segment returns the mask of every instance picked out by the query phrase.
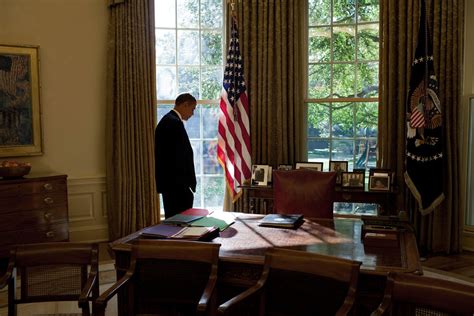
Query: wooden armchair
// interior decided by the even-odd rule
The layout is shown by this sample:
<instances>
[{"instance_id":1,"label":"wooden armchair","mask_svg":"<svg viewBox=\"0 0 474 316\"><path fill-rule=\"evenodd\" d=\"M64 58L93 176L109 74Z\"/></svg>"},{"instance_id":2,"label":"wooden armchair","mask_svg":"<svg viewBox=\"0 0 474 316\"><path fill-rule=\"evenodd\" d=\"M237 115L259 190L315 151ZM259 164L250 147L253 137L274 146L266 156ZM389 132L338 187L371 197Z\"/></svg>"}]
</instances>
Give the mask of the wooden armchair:
<instances>
[{"instance_id":1,"label":"wooden armchair","mask_svg":"<svg viewBox=\"0 0 474 316\"><path fill-rule=\"evenodd\" d=\"M122 311L126 310L127 315L151 314L156 315L200 315L215 312L216 307L214 291L217 279L217 269L220 244L193 241L157 240L140 240L132 245L130 267L122 277L99 297L94 304L97 315L104 315L107 303L112 297L120 291L127 298Z\"/></svg>"},{"instance_id":2,"label":"wooden armchair","mask_svg":"<svg viewBox=\"0 0 474 316\"><path fill-rule=\"evenodd\" d=\"M347 260L318 254L279 248L271 248L266 253L263 273L256 285L219 306L218 311L219 315L322 315L351 315L354 311L354 305L360 266L360 262Z\"/></svg>"},{"instance_id":3,"label":"wooden armchair","mask_svg":"<svg viewBox=\"0 0 474 316\"><path fill-rule=\"evenodd\" d=\"M90 315L89 303L99 296L98 251L98 244L90 244L62 242L20 245L11 250L10 257L6 273L0 278L0 289L8 285L8 316L17 315L17 305L25 303L68 301L78 301L78 305L82 310L82 315ZM19 284L19 295L16 294L18 280Z\"/></svg>"},{"instance_id":4,"label":"wooden armchair","mask_svg":"<svg viewBox=\"0 0 474 316\"><path fill-rule=\"evenodd\" d=\"M300 169L296 170L274 170L273 175L274 213L286 214L295 213L302 214L307 217L322 218L333 218L333 206L337 173L335 172L324 172L308 169Z\"/></svg>"},{"instance_id":5,"label":"wooden armchair","mask_svg":"<svg viewBox=\"0 0 474 316\"><path fill-rule=\"evenodd\" d=\"M474 286L454 282L446 280L432 278L409 274L388 273L384 297L377 310L372 313L371 316L390 315L401 315L405 316L416 315L443 315L458 316L462 315L471 316L474 314Z\"/></svg>"}]
</instances>

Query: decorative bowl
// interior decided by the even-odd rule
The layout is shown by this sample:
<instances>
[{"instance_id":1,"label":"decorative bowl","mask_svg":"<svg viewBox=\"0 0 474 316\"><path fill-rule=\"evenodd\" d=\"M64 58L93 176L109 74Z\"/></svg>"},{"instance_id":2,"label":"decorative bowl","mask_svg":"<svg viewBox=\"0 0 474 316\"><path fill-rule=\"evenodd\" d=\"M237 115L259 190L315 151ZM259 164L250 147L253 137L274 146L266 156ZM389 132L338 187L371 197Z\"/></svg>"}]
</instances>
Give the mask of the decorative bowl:
<instances>
[{"instance_id":1,"label":"decorative bowl","mask_svg":"<svg viewBox=\"0 0 474 316\"><path fill-rule=\"evenodd\" d=\"M2 177L5 179L20 178L26 175L30 172L31 168L31 166L25 165L21 166L10 166L6 167L4 166L0 166L0 177Z\"/></svg>"}]
</instances>

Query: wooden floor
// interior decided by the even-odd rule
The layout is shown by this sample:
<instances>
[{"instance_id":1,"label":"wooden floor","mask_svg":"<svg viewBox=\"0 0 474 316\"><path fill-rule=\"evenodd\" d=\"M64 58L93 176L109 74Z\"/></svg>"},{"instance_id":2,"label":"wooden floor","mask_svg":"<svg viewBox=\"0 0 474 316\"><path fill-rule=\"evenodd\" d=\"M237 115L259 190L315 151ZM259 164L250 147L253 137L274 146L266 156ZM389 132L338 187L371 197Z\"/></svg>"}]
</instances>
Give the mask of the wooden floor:
<instances>
[{"instance_id":1,"label":"wooden floor","mask_svg":"<svg viewBox=\"0 0 474 316\"><path fill-rule=\"evenodd\" d=\"M470 252L466 252L457 255L453 255L435 256L427 257L422 263L423 267L427 267L433 269L439 270L447 273L453 276L457 276L461 278L469 281L474 282L474 253Z\"/></svg>"}]
</instances>

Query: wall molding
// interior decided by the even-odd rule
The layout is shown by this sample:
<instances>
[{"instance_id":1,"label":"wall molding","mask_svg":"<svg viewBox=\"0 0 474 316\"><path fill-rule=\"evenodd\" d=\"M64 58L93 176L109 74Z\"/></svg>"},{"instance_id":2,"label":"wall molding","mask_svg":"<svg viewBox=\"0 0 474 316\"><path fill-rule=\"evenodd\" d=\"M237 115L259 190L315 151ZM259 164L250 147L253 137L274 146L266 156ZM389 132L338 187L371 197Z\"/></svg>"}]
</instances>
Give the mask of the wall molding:
<instances>
[{"instance_id":1,"label":"wall molding","mask_svg":"<svg viewBox=\"0 0 474 316\"><path fill-rule=\"evenodd\" d=\"M82 241L93 242L108 241L108 224L106 208L106 176L99 176L97 177L68 178L68 199L69 221L69 236L70 241Z\"/></svg>"}]
</instances>

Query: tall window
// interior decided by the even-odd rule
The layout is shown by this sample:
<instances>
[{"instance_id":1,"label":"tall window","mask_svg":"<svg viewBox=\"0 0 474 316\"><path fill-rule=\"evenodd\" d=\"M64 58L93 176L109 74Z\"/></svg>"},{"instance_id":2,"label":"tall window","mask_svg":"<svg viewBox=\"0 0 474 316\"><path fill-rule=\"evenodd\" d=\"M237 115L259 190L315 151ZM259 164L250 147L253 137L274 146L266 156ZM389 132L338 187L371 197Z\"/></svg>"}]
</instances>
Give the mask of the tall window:
<instances>
[{"instance_id":1,"label":"tall window","mask_svg":"<svg viewBox=\"0 0 474 316\"><path fill-rule=\"evenodd\" d=\"M222 168L217 161L217 133L219 106L219 100L222 84L224 61L224 9L223 0L155 0L156 65L157 69L157 117L158 121L173 108L174 101L177 95L184 92L188 92L195 96L198 101L198 105L192 118L185 123L185 127L190 138L194 153L194 157L197 180L197 190L194 200L194 207L205 207L209 209L222 209L225 185Z\"/></svg>"},{"instance_id":2,"label":"tall window","mask_svg":"<svg viewBox=\"0 0 474 316\"><path fill-rule=\"evenodd\" d=\"M308 0L308 50L306 102L307 108L307 145L309 161L324 161L326 170L330 160L344 160L349 162L349 170L375 166L376 160L378 112L379 24L379 0Z\"/></svg>"}]
</instances>

